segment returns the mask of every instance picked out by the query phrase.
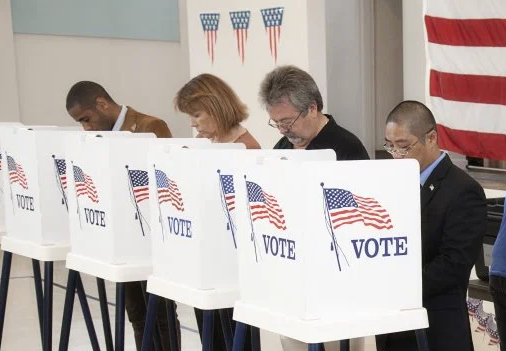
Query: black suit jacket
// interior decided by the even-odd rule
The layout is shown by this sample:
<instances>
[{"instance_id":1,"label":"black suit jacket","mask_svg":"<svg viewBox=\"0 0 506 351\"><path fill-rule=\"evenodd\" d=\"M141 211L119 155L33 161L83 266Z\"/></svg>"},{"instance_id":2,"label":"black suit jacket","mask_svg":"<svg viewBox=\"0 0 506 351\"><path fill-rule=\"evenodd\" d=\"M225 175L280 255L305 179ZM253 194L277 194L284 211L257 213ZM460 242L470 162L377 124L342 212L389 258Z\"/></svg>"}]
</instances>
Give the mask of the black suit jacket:
<instances>
[{"instance_id":1,"label":"black suit jacket","mask_svg":"<svg viewBox=\"0 0 506 351\"><path fill-rule=\"evenodd\" d=\"M470 273L481 247L486 228L487 217L485 196L482 187L471 177L452 163L447 154L430 175L421 190L421 211L423 304L428 313L429 327L427 334L431 351L473 351L466 301L466 296ZM414 341L414 332L393 334L377 338L378 350L417 350L415 343L411 349L406 346L396 347L397 339L411 339L411 345Z\"/></svg>"}]
</instances>

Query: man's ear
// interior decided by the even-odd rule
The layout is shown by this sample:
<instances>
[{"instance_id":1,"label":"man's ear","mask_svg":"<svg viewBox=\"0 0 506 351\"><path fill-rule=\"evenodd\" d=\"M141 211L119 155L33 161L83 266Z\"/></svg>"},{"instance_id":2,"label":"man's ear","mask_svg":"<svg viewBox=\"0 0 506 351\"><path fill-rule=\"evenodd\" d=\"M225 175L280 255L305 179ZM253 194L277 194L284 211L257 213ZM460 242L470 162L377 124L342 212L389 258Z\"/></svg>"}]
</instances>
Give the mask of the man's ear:
<instances>
[{"instance_id":1,"label":"man's ear","mask_svg":"<svg viewBox=\"0 0 506 351\"><path fill-rule=\"evenodd\" d=\"M96 105L95 106L98 110L102 112L106 112L109 108L109 103L105 98L101 97L97 97L95 101Z\"/></svg>"},{"instance_id":2,"label":"man's ear","mask_svg":"<svg viewBox=\"0 0 506 351\"><path fill-rule=\"evenodd\" d=\"M318 112L317 105L316 103L311 103L309 107L309 111L308 112L309 116L316 118L318 116Z\"/></svg>"},{"instance_id":3,"label":"man's ear","mask_svg":"<svg viewBox=\"0 0 506 351\"><path fill-rule=\"evenodd\" d=\"M438 144L438 135L436 130L432 131L431 131L429 135L430 141L432 146L437 146Z\"/></svg>"}]
</instances>

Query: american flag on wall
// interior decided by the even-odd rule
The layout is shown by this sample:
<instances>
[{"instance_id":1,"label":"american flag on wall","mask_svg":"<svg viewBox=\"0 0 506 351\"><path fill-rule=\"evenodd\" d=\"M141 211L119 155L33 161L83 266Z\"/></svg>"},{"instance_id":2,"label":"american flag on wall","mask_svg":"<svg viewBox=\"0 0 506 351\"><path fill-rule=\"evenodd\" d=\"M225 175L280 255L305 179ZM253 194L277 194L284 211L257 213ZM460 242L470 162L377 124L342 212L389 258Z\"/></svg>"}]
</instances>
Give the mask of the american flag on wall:
<instances>
[{"instance_id":1,"label":"american flag on wall","mask_svg":"<svg viewBox=\"0 0 506 351\"><path fill-rule=\"evenodd\" d=\"M8 167L9 177L10 184L17 183L24 189L28 189L28 183L26 175L21 164L17 163L13 157L11 156L7 156Z\"/></svg>"},{"instance_id":2,"label":"american flag on wall","mask_svg":"<svg viewBox=\"0 0 506 351\"><path fill-rule=\"evenodd\" d=\"M74 165L73 168L75 185L76 193L77 197L86 196L94 203L98 203L99 199L97 191L93 181L91 177L85 173L83 171L80 167Z\"/></svg>"},{"instance_id":3,"label":"american flag on wall","mask_svg":"<svg viewBox=\"0 0 506 351\"><path fill-rule=\"evenodd\" d=\"M245 48L246 42L248 38L248 33L251 11L236 11L234 12L230 12L230 17L235 34L236 37L237 49L242 62L244 65L245 57Z\"/></svg>"},{"instance_id":4,"label":"american flag on wall","mask_svg":"<svg viewBox=\"0 0 506 351\"><path fill-rule=\"evenodd\" d=\"M269 223L278 229L283 230L287 229L283 211L275 197L264 191L261 186L253 182L247 181L246 183L247 187L248 199L252 221L254 222L261 219L268 219Z\"/></svg>"},{"instance_id":5,"label":"american flag on wall","mask_svg":"<svg viewBox=\"0 0 506 351\"><path fill-rule=\"evenodd\" d=\"M215 50L218 34L220 15L219 13L201 13L200 16L201 23L206 37L207 51L212 63L214 63L215 55Z\"/></svg>"},{"instance_id":6,"label":"american flag on wall","mask_svg":"<svg viewBox=\"0 0 506 351\"><path fill-rule=\"evenodd\" d=\"M341 226L358 222L362 222L366 226L371 226L377 229L389 229L393 228L390 217L386 210L374 198L358 196L347 190L335 188L324 188L325 201L330 223L333 229L337 229Z\"/></svg>"},{"instance_id":7,"label":"american flag on wall","mask_svg":"<svg viewBox=\"0 0 506 351\"><path fill-rule=\"evenodd\" d=\"M149 200L149 179L147 171L139 170L128 170L128 173L136 203L140 203L145 200Z\"/></svg>"},{"instance_id":8,"label":"american flag on wall","mask_svg":"<svg viewBox=\"0 0 506 351\"><path fill-rule=\"evenodd\" d=\"M429 85L427 102L434 114L438 124L439 143L442 148L469 156L500 160L506 159L506 85L506 8L504 0L477 1L473 0L424 0L425 25L427 41L426 45Z\"/></svg>"},{"instance_id":9,"label":"american flag on wall","mask_svg":"<svg viewBox=\"0 0 506 351\"><path fill-rule=\"evenodd\" d=\"M283 17L284 11L284 7L277 7L271 8L261 9L261 12L266 32L268 32L269 41L269 45L271 54L274 58L275 62L277 62L279 44L280 40Z\"/></svg>"},{"instance_id":10,"label":"american flag on wall","mask_svg":"<svg viewBox=\"0 0 506 351\"><path fill-rule=\"evenodd\" d=\"M182 195L180 191L176 182L168 178L164 171L159 170L155 170L155 174L156 178L159 204L167 202L171 204L175 208L179 211L184 212L184 205Z\"/></svg>"}]
</instances>

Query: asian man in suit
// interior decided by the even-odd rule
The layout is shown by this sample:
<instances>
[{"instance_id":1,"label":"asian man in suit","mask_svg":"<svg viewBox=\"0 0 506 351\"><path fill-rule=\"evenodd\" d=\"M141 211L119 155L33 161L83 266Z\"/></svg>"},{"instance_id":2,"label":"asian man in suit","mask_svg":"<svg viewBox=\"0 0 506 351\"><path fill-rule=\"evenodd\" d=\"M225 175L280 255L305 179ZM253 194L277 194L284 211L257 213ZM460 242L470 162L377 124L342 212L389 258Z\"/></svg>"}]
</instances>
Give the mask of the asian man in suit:
<instances>
[{"instance_id":1,"label":"asian man in suit","mask_svg":"<svg viewBox=\"0 0 506 351\"><path fill-rule=\"evenodd\" d=\"M83 129L87 131L129 131L135 133L153 133L159 138L168 138L173 137L166 123L161 119L143 114L127 106L117 104L102 86L94 82L88 81L82 81L73 85L67 94L66 105L67 111L74 120L82 125ZM146 308L143 290L141 282L128 282L125 287L125 298L127 314L133 328L137 351L141 350L142 341L146 316ZM170 349L166 304L162 303L158 305L157 318L161 334L163 351L178 351Z\"/></svg>"},{"instance_id":2,"label":"asian man in suit","mask_svg":"<svg viewBox=\"0 0 506 351\"><path fill-rule=\"evenodd\" d=\"M422 261L423 306L427 309L429 324L427 335L430 351L474 351L471 335L466 299L470 273L481 247L487 224L486 202L483 189L472 177L454 165L447 154L439 149L437 127L433 114L424 104L416 101L404 101L397 105L390 113L386 121L385 148L395 158L408 158L417 159L420 167ZM376 336L377 351L405 351L418 350L414 332L402 332L392 334Z\"/></svg>"}]
</instances>

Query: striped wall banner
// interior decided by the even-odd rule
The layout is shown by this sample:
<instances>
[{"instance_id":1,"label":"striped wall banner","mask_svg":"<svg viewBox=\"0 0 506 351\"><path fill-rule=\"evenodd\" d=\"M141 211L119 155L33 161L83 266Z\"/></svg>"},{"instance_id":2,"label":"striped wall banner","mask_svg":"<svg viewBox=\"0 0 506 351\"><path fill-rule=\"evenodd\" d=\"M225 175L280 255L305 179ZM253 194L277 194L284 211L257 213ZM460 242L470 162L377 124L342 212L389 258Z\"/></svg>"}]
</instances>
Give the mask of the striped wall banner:
<instances>
[{"instance_id":1,"label":"striped wall banner","mask_svg":"<svg viewBox=\"0 0 506 351\"><path fill-rule=\"evenodd\" d=\"M427 101L437 120L440 145L443 149L460 153L469 156L498 160L506 160L506 8L504 0L489 0L485 1L467 0L424 0L424 17L426 33L426 47L428 78Z\"/></svg>"}]
</instances>

